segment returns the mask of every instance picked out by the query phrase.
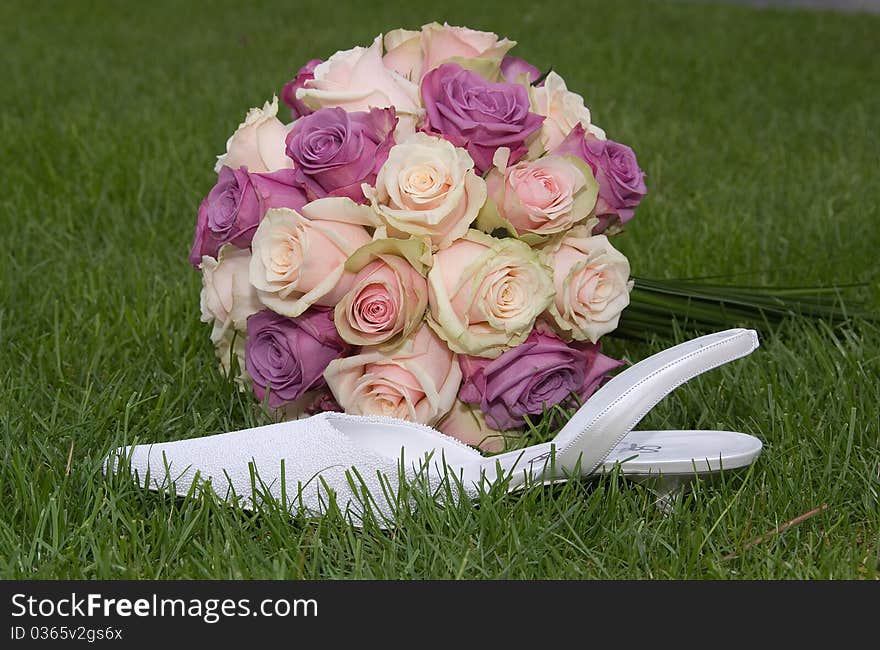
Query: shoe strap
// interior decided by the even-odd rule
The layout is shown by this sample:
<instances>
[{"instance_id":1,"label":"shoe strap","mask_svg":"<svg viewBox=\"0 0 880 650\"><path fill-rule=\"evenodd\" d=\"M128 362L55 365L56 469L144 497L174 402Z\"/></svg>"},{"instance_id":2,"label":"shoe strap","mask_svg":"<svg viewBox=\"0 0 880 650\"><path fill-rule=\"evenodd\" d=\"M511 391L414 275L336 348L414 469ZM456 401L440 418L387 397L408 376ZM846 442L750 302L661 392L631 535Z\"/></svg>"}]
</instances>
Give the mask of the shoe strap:
<instances>
[{"instance_id":1,"label":"shoe strap","mask_svg":"<svg viewBox=\"0 0 880 650\"><path fill-rule=\"evenodd\" d=\"M691 340L658 353L634 365L617 375L592 396L575 414L553 441L556 451L556 462L563 471L572 472L580 461L581 474L592 473L618 444L658 402L680 385L705 372L747 355L759 346L757 332L747 329L732 329Z\"/></svg>"}]
</instances>

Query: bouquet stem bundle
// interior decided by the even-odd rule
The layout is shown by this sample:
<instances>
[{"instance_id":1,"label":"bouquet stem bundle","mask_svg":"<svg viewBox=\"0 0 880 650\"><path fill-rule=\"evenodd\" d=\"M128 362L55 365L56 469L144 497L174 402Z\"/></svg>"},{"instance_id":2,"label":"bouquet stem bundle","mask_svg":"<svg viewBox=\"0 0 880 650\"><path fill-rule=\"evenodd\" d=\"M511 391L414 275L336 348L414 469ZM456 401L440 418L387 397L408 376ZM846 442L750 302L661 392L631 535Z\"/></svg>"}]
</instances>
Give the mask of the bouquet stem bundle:
<instances>
[{"instance_id":1,"label":"bouquet stem bundle","mask_svg":"<svg viewBox=\"0 0 880 650\"><path fill-rule=\"evenodd\" d=\"M729 285L682 279L659 280L636 278L629 305L622 315L619 327L614 334L621 337L642 340L648 340L655 336L672 339L679 329L701 332L743 326L766 332L784 320L794 316L839 323L856 318L872 321L876 319L852 293L866 284L859 283L825 286L784 287L747 285Z\"/></svg>"}]
</instances>

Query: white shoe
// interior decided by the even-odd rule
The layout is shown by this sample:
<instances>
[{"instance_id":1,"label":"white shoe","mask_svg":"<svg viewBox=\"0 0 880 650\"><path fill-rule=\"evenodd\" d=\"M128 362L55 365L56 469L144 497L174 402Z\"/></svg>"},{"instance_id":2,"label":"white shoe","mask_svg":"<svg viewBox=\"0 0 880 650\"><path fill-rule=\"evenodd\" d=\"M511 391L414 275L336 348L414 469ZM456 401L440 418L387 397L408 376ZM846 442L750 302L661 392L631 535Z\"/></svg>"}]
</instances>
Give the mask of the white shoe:
<instances>
[{"instance_id":1,"label":"white shoe","mask_svg":"<svg viewBox=\"0 0 880 650\"><path fill-rule=\"evenodd\" d=\"M754 330L734 329L694 339L652 356L618 374L587 401L552 441L489 457L430 427L395 419L324 413L309 418L188 440L119 448L109 457L104 470L116 472L127 463L139 484L154 491L170 489L183 496L207 480L216 494L227 499L240 498L242 507L252 508L262 499L273 498L291 510L302 509L311 514L325 513L331 490L341 510L358 516L363 510L365 489L371 496L371 505L392 519L400 478L428 477L432 486L451 475L470 497L498 480L506 480L511 490L537 483L552 483L603 472L619 465L623 475L638 479L662 476L668 488L679 478L748 466L761 452L762 442L749 434L725 431L632 431L636 424L668 393L695 376L752 352L759 344Z\"/></svg>"}]
</instances>

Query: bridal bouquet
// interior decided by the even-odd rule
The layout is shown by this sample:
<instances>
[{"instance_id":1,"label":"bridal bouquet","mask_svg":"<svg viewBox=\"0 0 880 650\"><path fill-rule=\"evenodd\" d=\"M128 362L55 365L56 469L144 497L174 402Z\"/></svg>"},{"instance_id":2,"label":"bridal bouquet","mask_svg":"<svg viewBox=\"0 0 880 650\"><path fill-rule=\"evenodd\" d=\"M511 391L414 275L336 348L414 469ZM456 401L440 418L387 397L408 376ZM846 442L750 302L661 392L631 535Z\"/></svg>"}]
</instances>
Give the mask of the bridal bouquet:
<instances>
[{"instance_id":1,"label":"bridal bouquet","mask_svg":"<svg viewBox=\"0 0 880 650\"><path fill-rule=\"evenodd\" d=\"M431 425L466 443L495 452L550 406L586 399L620 363L600 353L601 337L615 330L632 288L629 262L609 241L632 216L647 189L634 153L593 124L582 97L568 89L562 77L507 54L516 43L491 33L433 23L414 31L399 29L377 37L369 47L357 47L306 63L280 93L292 120L281 121L277 98L249 111L216 163L217 182L200 206L190 261L202 273L201 318L213 324L212 337L222 369L287 418L327 410L395 417Z\"/></svg>"}]
</instances>

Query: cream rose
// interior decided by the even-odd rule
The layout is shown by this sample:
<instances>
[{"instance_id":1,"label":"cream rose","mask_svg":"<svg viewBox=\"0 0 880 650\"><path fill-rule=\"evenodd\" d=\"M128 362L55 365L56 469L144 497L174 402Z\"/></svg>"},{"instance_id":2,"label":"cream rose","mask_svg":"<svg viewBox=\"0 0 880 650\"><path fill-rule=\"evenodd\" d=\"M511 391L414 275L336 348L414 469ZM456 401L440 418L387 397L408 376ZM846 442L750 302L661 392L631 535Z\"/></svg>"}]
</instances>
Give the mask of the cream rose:
<instances>
[{"instance_id":1,"label":"cream rose","mask_svg":"<svg viewBox=\"0 0 880 650\"><path fill-rule=\"evenodd\" d=\"M387 33L384 38L386 54L383 59L384 65L411 80L418 82L424 74L446 62L454 61L465 67L477 68L490 77L498 73L501 62L505 55L516 43L507 39L500 39L497 34L434 22L423 26L420 31L398 29Z\"/></svg>"},{"instance_id":2,"label":"cream rose","mask_svg":"<svg viewBox=\"0 0 880 650\"><path fill-rule=\"evenodd\" d=\"M423 61L423 55L421 49L421 32L416 30L396 29L384 35L384 42L385 54L383 58L383 64L388 68L395 71L409 80L417 82L420 80Z\"/></svg>"},{"instance_id":3,"label":"cream rose","mask_svg":"<svg viewBox=\"0 0 880 650\"><path fill-rule=\"evenodd\" d=\"M478 59L491 64L497 71L504 56L517 42L506 39L500 39L497 34L434 22L423 26L421 33L421 45L424 57L421 72L426 73L444 63L452 60L466 65L467 61Z\"/></svg>"},{"instance_id":4,"label":"cream rose","mask_svg":"<svg viewBox=\"0 0 880 650\"><path fill-rule=\"evenodd\" d=\"M503 351L519 344L528 336L538 315L551 305L553 298L553 284L549 269L536 252L523 242L512 238L497 239L472 229L466 236L434 255L434 263L428 275L429 299L428 323L455 352L491 358L499 356Z\"/></svg>"},{"instance_id":5,"label":"cream rose","mask_svg":"<svg viewBox=\"0 0 880 650\"><path fill-rule=\"evenodd\" d=\"M254 108L249 110L244 121L240 124L234 134L228 139L226 153L218 156L214 171L219 173L220 169L224 166L236 169L243 165L251 172L260 173L271 172L294 166L293 162L285 153L286 146L285 139L292 125L284 125L277 117L278 103L277 96L270 102L266 102L262 109Z\"/></svg>"},{"instance_id":6,"label":"cream rose","mask_svg":"<svg viewBox=\"0 0 880 650\"><path fill-rule=\"evenodd\" d=\"M546 75L543 86L530 88L532 110L537 114L545 116L539 135L535 142L539 149L550 151L560 144L579 122L586 131L603 140L607 137L602 129L592 124L590 111L584 104L583 97L568 90L563 77L552 71Z\"/></svg>"},{"instance_id":7,"label":"cream rose","mask_svg":"<svg viewBox=\"0 0 880 650\"><path fill-rule=\"evenodd\" d=\"M250 391L251 378L247 372L245 358L245 349L246 333L230 328L215 343L215 353L218 360L220 369L223 376L233 378L241 391ZM237 374L233 377L233 358L236 358Z\"/></svg>"},{"instance_id":8,"label":"cream rose","mask_svg":"<svg viewBox=\"0 0 880 650\"><path fill-rule=\"evenodd\" d=\"M246 330L247 317L263 308L255 291L249 280L250 251L227 244L220 249L217 259L207 256L203 256L201 266L203 286L200 295L201 321L214 324L211 340L216 344L230 329L242 332Z\"/></svg>"},{"instance_id":9,"label":"cream rose","mask_svg":"<svg viewBox=\"0 0 880 650\"><path fill-rule=\"evenodd\" d=\"M582 161L572 156L561 156L549 155L534 161L522 161L511 167L504 169L493 168L486 179L491 205L487 204L487 209L496 209L500 217L508 222L519 235L530 233L544 236L564 231L589 216L595 207L598 195L598 186L589 167Z\"/></svg>"},{"instance_id":10,"label":"cream rose","mask_svg":"<svg viewBox=\"0 0 880 650\"><path fill-rule=\"evenodd\" d=\"M548 311L558 327L577 340L588 340L594 343L603 335L612 331L617 327L622 310L629 304L629 293L634 283L629 281L630 267L627 258L612 246L605 235L591 235L592 226L577 226L568 232L551 239L542 249L552 267L556 296Z\"/></svg>"},{"instance_id":11,"label":"cream rose","mask_svg":"<svg viewBox=\"0 0 880 650\"><path fill-rule=\"evenodd\" d=\"M355 275L344 268L347 258L372 239L364 226L375 225L373 212L366 206L357 205L348 198L333 197L316 200L305 205L300 212L285 208L269 209L255 232L252 243L253 254L250 265L250 281L256 289L260 300L267 308L289 317L297 317L312 305L334 306L351 287Z\"/></svg>"},{"instance_id":12,"label":"cream rose","mask_svg":"<svg viewBox=\"0 0 880 650\"><path fill-rule=\"evenodd\" d=\"M326 107L340 107L348 111L367 111L372 108L395 107L399 117L418 114L420 102L418 86L398 72L384 66L382 58L382 36L378 35L370 47L357 47L336 53L315 68L314 78L306 81L304 87L297 89L297 98L314 110Z\"/></svg>"},{"instance_id":13,"label":"cream rose","mask_svg":"<svg viewBox=\"0 0 880 650\"><path fill-rule=\"evenodd\" d=\"M437 427L441 432L466 444L480 449L486 452L495 453L503 451L506 446L506 438L516 437L521 432L501 432L492 428L486 421L485 416L477 405L468 404L456 399L452 408L446 416L438 423Z\"/></svg>"},{"instance_id":14,"label":"cream rose","mask_svg":"<svg viewBox=\"0 0 880 650\"><path fill-rule=\"evenodd\" d=\"M425 268L421 259L428 247L413 240L409 242L391 239L385 239L373 242L361 249L351 257L346 265L347 270L356 273L352 287L336 306L334 316L336 329L344 340L354 345L393 345L405 338L421 324L427 305L427 282L422 274ZM417 250L408 258L407 246L418 249L421 244L425 252Z\"/></svg>"},{"instance_id":15,"label":"cream rose","mask_svg":"<svg viewBox=\"0 0 880 650\"><path fill-rule=\"evenodd\" d=\"M473 161L466 151L443 139L422 133L418 133L391 148L387 160L378 173L375 187L363 186L364 193L381 219L387 224L391 232L401 233L430 238L434 246L443 248L464 235L486 200L486 185L482 178L475 174Z\"/></svg>"},{"instance_id":16,"label":"cream rose","mask_svg":"<svg viewBox=\"0 0 880 650\"><path fill-rule=\"evenodd\" d=\"M384 351L371 347L364 348L359 355L333 360L325 371L324 376L336 400L346 413L358 415L382 415L432 425L448 412L454 403L461 380L461 372L455 355L425 324L393 351Z\"/></svg>"}]
</instances>

